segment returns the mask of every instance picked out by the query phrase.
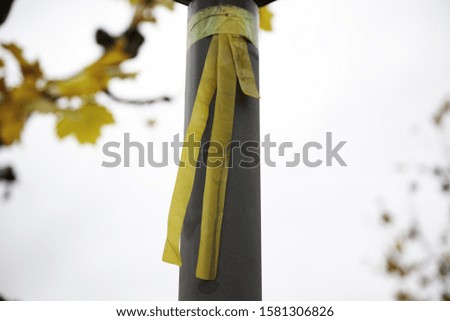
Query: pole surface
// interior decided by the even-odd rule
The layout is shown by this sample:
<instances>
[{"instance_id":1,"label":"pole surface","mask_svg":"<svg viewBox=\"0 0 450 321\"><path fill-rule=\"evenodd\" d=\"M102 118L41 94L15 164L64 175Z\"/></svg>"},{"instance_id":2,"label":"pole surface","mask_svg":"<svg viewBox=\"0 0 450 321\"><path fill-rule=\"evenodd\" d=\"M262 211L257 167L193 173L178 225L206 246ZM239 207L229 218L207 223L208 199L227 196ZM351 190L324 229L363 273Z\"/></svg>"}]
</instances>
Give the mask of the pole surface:
<instances>
[{"instance_id":1,"label":"pole surface","mask_svg":"<svg viewBox=\"0 0 450 321\"><path fill-rule=\"evenodd\" d=\"M241 160L248 160L237 149L233 151L231 162L233 166L229 170L222 227L217 279L209 282L195 277L199 248L203 193L206 171L204 165L197 169L193 189L184 222L181 238L181 255L183 262L179 276L179 300L225 301L232 300L252 300L257 301L262 299L261 270L261 228L260 171L259 160L254 168L243 168L238 166ZM243 94L238 83L237 89L232 141L240 142L251 141L260 143L259 114L259 100ZM208 49L212 38L208 37L197 42L187 50L185 129L188 126ZM258 17L257 6L253 0L192 0L189 5L189 17L208 6L233 5L246 9ZM257 84L259 76L259 66L258 49L247 40L249 53ZM202 140L202 144L210 139L215 100L214 98L210 107L210 117ZM207 148L200 150L199 160L203 159L206 164ZM256 151L259 156L259 144Z\"/></svg>"}]
</instances>

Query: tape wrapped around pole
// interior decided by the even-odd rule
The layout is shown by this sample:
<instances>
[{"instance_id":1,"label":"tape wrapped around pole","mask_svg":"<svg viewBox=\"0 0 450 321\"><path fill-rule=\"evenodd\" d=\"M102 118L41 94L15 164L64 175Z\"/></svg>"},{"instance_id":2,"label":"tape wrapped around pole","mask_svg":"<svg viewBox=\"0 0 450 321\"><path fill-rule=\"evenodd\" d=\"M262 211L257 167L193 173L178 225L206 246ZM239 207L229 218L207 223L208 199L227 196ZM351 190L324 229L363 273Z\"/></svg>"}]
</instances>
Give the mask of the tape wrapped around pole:
<instances>
[{"instance_id":1,"label":"tape wrapped around pole","mask_svg":"<svg viewBox=\"0 0 450 321\"><path fill-rule=\"evenodd\" d=\"M188 123L185 142L193 137L195 141L210 142L209 148L194 147L190 144L183 147L181 161L169 214L168 231L163 260L180 266L180 300L261 300L260 194L259 146L254 146L258 158L251 168L241 168L238 163L245 157L239 153L235 156L228 147L232 140L241 142L248 141L259 142L259 94L257 86L258 67L256 15L257 8L252 1L242 1L243 7L221 5L213 6L217 1L209 0L212 6L202 7L206 1L194 2L190 6L188 62L186 101ZM196 169L196 162L201 160L207 165ZM194 163L187 158L189 153L194 156Z\"/></svg>"}]
</instances>

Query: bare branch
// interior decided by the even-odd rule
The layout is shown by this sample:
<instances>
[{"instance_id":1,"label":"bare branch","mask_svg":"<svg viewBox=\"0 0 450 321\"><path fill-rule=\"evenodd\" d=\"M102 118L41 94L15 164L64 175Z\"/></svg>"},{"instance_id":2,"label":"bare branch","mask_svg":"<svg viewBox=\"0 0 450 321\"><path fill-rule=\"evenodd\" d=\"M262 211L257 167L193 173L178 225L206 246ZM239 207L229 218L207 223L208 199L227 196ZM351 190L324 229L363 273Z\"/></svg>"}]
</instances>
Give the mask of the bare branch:
<instances>
[{"instance_id":1,"label":"bare branch","mask_svg":"<svg viewBox=\"0 0 450 321\"><path fill-rule=\"evenodd\" d=\"M147 105L154 104L160 102L169 102L173 99L172 98L167 96L163 96L150 99L138 99L136 100L132 99L128 99L119 97L112 93L108 90L104 90L105 93L113 100L117 102L125 104L138 105Z\"/></svg>"}]
</instances>

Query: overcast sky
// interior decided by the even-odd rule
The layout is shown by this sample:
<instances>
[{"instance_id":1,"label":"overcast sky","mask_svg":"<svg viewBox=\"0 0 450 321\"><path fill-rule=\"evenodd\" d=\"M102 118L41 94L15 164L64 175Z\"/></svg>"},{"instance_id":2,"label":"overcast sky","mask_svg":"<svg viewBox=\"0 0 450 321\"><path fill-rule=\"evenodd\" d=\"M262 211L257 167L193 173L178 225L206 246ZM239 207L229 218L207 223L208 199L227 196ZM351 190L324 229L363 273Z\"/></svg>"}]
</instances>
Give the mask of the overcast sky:
<instances>
[{"instance_id":1,"label":"overcast sky","mask_svg":"<svg viewBox=\"0 0 450 321\"><path fill-rule=\"evenodd\" d=\"M431 116L450 93L450 4L449 0L388 0L368 1L346 0L279 0L271 6L275 14L274 33L262 33L260 40L261 82L261 136L268 134L277 142L292 141L298 150L308 141L325 142L325 132L333 132L334 139L348 141L341 153L349 167L286 168L281 157L276 168L262 166L263 274L263 299L268 300L391 300L396 284L384 276L382 259L391 238L380 224L380 209L385 206L402 216L398 220L407 222L410 206L427 208L426 222L430 234L439 226L444 203L433 195L433 185L428 186L423 204L413 204L406 189L412 174L400 174L395 170L398 163L414 164L439 159L442 154L431 126ZM178 4L173 12L158 10L159 24L142 28L146 41L138 57L126 64L126 70L139 71L137 80L113 82L112 90L119 95L130 98L145 98L166 94L175 97L174 103L143 107L119 105L102 96L101 101L113 110L117 124L105 128L96 146L80 146L72 137L59 142L54 135L55 118L49 116L33 116L28 122L20 144L0 149L0 165L13 164L19 177L8 201L0 200L0 293L13 298L36 300L177 300L178 269L161 261L169 207L177 170L174 164L164 168L140 167L103 169L102 145L111 140L121 142L126 131L135 141L162 143L183 132L186 31L186 8ZM50 0L17 0L8 19L0 29L1 42L15 42L24 48L27 57L39 59L45 72L52 78L69 76L97 58L102 53L94 39L95 30L100 26L113 33L122 32L133 13L125 0L86 0L72 1ZM148 119L156 119L156 126L147 126ZM10 82L18 80L12 67Z\"/></svg>"}]
</instances>

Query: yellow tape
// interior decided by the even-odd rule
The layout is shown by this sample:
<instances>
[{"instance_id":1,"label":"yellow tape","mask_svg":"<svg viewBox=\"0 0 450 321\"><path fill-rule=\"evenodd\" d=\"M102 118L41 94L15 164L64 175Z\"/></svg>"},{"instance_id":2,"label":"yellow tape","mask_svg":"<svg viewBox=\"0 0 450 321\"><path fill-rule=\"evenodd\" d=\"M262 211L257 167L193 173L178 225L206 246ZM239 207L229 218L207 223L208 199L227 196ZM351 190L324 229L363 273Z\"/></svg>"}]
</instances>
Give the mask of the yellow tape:
<instances>
[{"instance_id":1,"label":"yellow tape","mask_svg":"<svg viewBox=\"0 0 450 321\"><path fill-rule=\"evenodd\" d=\"M208 154L204 193L203 198L199 252L196 271L196 278L207 280L212 280L216 279L219 256L221 231L224 209L230 152L227 148L232 138L236 93L238 80L242 93L255 98L260 98L250 59L246 39L255 38L256 33L248 33L255 22L250 19L241 19L244 15L241 8L219 6L200 11L190 22L190 41L196 42L203 35L213 35L206 59L191 118L186 135L185 142L192 141L192 136L197 143L201 141L209 115L209 109L215 92L216 94L215 108ZM167 238L163 255L163 261L181 266L182 260L179 249L181 233L186 211L191 195L195 177L196 164L199 153L199 146L195 148L194 153L189 153L188 146L184 145L169 214ZM194 155L194 160L189 160L189 154ZM212 20L208 14L216 14ZM212 27L206 30L200 25ZM220 22L217 26L212 21ZM252 15L248 11L245 15Z\"/></svg>"},{"instance_id":2,"label":"yellow tape","mask_svg":"<svg viewBox=\"0 0 450 321\"><path fill-rule=\"evenodd\" d=\"M251 62L248 52L248 47L246 41L242 37L234 35L229 35L229 39L238 79L242 90L244 94L256 98L260 98L258 89L256 83Z\"/></svg>"},{"instance_id":3,"label":"yellow tape","mask_svg":"<svg viewBox=\"0 0 450 321\"><path fill-rule=\"evenodd\" d=\"M163 255L163 261L181 266L182 263L179 248L180 238L186 210L188 205L194 182L196 168L195 164L198 158L199 153L199 149L194 150L194 160L189 160L188 148L184 146L182 152L181 160L169 213L167 238ZM209 107L217 86L217 79L218 39L214 38L211 42L206 59L202 77L200 82L189 125L186 134L186 142L190 137L194 137L195 141L200 142L204 132L209 114ZM194 164L190 163L194 161Z\"/></svg>"},{"instance_id":4,"label":"yellow tape","mask_svg":"<svg viewBox=\"0 0 450 321\"><path fill-rule=\"evenodd\" d=\"M192 16L188 23L188 38L187 42L188 48L199 40L216 34L228 34L239 35L245 37L257 47L258 45L258 26L256 18L252 13L242 8L228 5L229 6L217 6L205 8Z\"/></svg>"},{"instance_id":5,"label":"yellow tape","mask_svg":"<svg viewBox=\"0 0 450 321\"><path fill-rule=\"evenodd\" d=\"M226 148L232 138L235 102L237 84L236 73L228 35L220 35L219 36L219 52L217 70L218 75L217 77L218 85L215 105L215 109L208 155L207 169L203 199L201 230L200 244L196 275L199 279L215 279L217 269L223 213L228 172L229 152ZM211 153L217 153L218 157L211 159Z\"/></svg>"}]
</instances>

